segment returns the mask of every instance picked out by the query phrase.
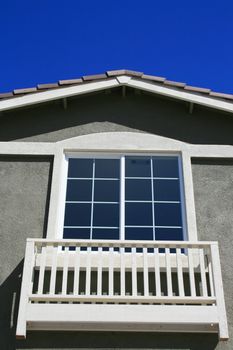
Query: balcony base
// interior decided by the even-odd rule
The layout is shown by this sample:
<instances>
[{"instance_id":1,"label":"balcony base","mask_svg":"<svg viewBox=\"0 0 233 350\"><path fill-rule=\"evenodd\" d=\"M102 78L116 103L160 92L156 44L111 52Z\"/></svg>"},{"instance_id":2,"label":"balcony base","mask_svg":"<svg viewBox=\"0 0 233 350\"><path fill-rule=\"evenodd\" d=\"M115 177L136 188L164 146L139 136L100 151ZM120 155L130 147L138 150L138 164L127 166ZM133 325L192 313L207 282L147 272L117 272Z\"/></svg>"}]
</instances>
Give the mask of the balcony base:
<instances>
[{"instance_id":1,"label":"balcony base","mask_svg":"<svg viewBox=\"0 0 233 350\"><path fill-rule=\"evenodd\" d=\"M29 304L27 312L27 330L80 331L121 331L166 332L199 332L218 333L218 319L216 306L196 306L174 305L113 305L105 304L103 305L91 304Z\"/></svg>"}]
</instances>

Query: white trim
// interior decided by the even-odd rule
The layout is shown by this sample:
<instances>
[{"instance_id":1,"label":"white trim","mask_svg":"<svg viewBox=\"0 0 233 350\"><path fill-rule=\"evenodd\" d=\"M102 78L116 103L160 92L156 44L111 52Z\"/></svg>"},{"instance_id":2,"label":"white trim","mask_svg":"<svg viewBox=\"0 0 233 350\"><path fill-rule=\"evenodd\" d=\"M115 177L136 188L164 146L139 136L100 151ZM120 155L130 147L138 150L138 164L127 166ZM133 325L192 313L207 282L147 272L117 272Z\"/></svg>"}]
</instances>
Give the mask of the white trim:
<instances>
[{"instance_id":1,"label":"white trim","mask_svg":"<svg viewBox=\"0 0 233 350\"><path fill-rule=\"evenodd\" d=\"M176 99L185 101L228 112L233 112L233 103L222 101L215 98L207 97L190 92L180 90L176 90L173 88L167 87L153 83L144 81L139 78L135 78L126 75L122 76L117 76L114 78L96 82L91 82L69 87L60 88L42 92L39 91L31 94L0 101L0 111L8 110L15 108L24 107L32 105L69 97L112 88L119 86L126 86L150 92L152 93L169 97Z\"/></svg>"},{"instance_id":2,"label":"white trim","mask_svg":"<svg viewBox=\"0 0 233 350\"><path fill-rule=\"evenodd\" d=\"M0 155L55 155L58 149L62 152L66 151L67 154L71 154L77 151L87 152L91 152L98 156L98 152L103 152L110 151L112 158L114 151L118 155L127 152L132 152L148 153L158 151L176 153L182 151L186 151L189 156L193 158L197 157L202 158L233 158L233 146L229 145L214 145L190 144L165 137L145 133L127 132L106 132L102 133L95 133L76 137L60 141L55 143L37 142L25 142L21 141L17 142L0 142Z\"/></svg>"},{"instance_id":3,"label":"white trim","mask_svg":"<svg viewBox=\"0 0 233 350\"><path fill-rule=\"evenodd\" d=\"M188 92L177 90L171 88L153 84L139 80L131 79L127 84L127 86L140 89L146 91L177 99L193 103L220 110L229 112L233 112L233 105L232 103L219 100L209 97L199 95Z\"/></svg>"},{"instance_id":4,"label":"white trim","mask_svg":"<svg viewBox=\"0 0 233 350\"><path fill-rule=\"evenodd\" d=\"M120 218L120 239L124 240L125 238L125 158L123 155L120 159L120 198L119 196L120 204L120 208L119 212Z\"/></svg>"},{"instance_id":5,"label":"white trim","mask_svg":"<svg viewBox=\"0 0 233 350\"><path fill-rule=\"evenodd\" d=\"M116 87L120 85L117 79L113 79L96 82L92 82L84 84L77 85L75 86L56 89L51 90L42 92L39 91L31 94L0 101L0 111L3 111L15 108L24 107L36 104L62 99L69 97L98 91Z\"/></svg>"},{"instance_id":6,"label":"white trim","mask_svg":"<svg viewBox=\"0 0 233 350\"><path fill-rule=\"evenodd\" d=\"M0 155L50 155L54 155L56 149L56 145L55 143L33 142L0 142Z\"/></svg>"},{"instance_id":7,"label":"white trim","mask_svg":"<svg viewBox=\"0 0 233 350\"><path fill-rule=\"evenodd\" d=\"M183 213L186 213L187 231L186 235L187 239L192 240L198 240L197 230L196 219L195 203L194 198L194 193L192 175L192 170L191 159L188 153L184 151L182 151L182 161L183 165L182 167L183 173L184 195L184 200L185 206L183 209Z\"/></svg>"},{"instance_id":8,"label":"white trim","mask_svg":"<svg viewBox=\"0 0 233 350\"><path fill-rule=\"evenodd\" d=\"M65 203L66 185L66 181L68 168L68 163L61 149L57 148L54 158L54 163L52 179L51 193L50 200L48 221L47 238L55 238L53 237L62 238L63 236L62 229L64 217Z\"/></svg>"},{"instance_id":9,"label":"white trim","mask_svg":"<svg viewBox=\"0 0 233 350\"><path fill-rule=\"evenodd\" d=\"M128 76L122 75L124 76L120 76L116 77L116 78L120 84L124 85L125 86L132 78L129 76Z\"/></svg>"},{"instance_id":10,"label":"white trim","mask_svg":"<svg viewBox=\"0 0 233 350\"><path fill-rule=\"evenodd\" d=\"M190 240L189 232L188 229L187 216L187 212L186 207L188 203L187 202L185 194L186 190L184 179L184 165L183 165L185 160L183 156L183 153L181 153L181 157L180 155L178 159L179 173L180 195L181 211L182 219L183 235L183 239L186 240ZM191 239L197 239L197 234L195 235L191 235Z\"/></svg>"}]
</instances>

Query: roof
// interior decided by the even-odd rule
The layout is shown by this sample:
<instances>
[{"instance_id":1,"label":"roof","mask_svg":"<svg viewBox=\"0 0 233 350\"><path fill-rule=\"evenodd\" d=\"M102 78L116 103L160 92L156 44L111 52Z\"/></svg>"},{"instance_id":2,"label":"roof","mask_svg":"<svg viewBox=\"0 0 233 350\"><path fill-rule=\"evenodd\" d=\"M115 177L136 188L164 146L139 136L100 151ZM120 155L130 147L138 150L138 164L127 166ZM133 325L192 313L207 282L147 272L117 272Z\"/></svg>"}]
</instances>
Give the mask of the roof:
<instances>
[{"instance_id":1,"label":"roof","mask_svg":"<svg viewBox=\"0 0 233 350\"><path fill-rule=\"evenodd\" d=\"M216 92L209 89L188 85L182 82L178 82L169 80L164 77L149 75L136 71L121 69L123 70L113 70L100 74L83 76L79 78L64 80L60 80L54 83L39 84L35 87L28 88L16 89L10 92L0 93L0 111L48 101L71 96L78 94L89 92L87 85L91 83L98 83L93 91L96 91L111 88L122 85L149 91L155 93L180 99L218 109L233 112L233 94L228 94ZM26 97L40 95L40 98L24 99ZM52 92L49 96L44 92ZM118 80L115 85L113 79ZM71 88L77 87L75 90ZM131 78L131 83L128 82Z\"/></svg>"}]
</instances>

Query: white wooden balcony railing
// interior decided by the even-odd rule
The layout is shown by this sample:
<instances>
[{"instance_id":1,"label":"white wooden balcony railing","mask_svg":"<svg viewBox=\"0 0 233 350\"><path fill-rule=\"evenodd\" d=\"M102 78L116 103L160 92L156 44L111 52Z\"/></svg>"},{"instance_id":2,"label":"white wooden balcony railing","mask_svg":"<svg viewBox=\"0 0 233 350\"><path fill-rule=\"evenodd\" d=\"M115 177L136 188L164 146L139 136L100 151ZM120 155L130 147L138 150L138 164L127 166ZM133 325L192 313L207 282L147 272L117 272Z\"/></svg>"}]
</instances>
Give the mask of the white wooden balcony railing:
<instances>
[{"instance_id":1,"label":"white wooden balcony railing","mask_svg":"<svg viewBox=\"0 0 233 350\"><path fill-rule=\"evenodd\" d=\"M220 339L228 339L228 333L220 264L217 242L133 241L98 241L27 239L17 330L17 337L26 337L26 330L85 330L146 331L191 332L219 332Z\"/></svg>"}]
</instances>

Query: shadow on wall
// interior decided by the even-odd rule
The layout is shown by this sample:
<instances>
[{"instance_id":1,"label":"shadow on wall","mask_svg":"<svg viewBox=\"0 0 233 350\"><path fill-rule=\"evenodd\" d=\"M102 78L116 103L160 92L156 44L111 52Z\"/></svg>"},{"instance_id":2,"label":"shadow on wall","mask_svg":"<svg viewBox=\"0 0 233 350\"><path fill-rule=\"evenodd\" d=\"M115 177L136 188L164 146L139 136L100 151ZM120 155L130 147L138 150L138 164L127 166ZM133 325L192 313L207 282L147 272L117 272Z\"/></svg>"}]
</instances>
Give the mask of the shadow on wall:
<instances>
[{"instance_id":1,"label":"shadow on wall","mask_svg":"<svg viewBox=\"0 0 233 350\"><path fill-rule=\"evenodd\" d=\"M75 332L59 333L51 332L47 333L42 332L28 334L26 341L17 341L16 348L19 349L94 349L163 349L210 350L215 350L218 342L218 336L205 334L201 335L186 334L146 333L126 333L110 332L106 333L90 332L86 333Z\"/></svg>"},{"instance_id":2,"label":"shadow on wall","mask_svg":"<svg viewBox=\"0 0 233 350\"><path fill-rule=\"evenodd\" d=\"M15 349L15 345L16 340L15 338L17 319L19 303L21 285L23 266L23 260L22 260L13 271L1 285L0 288L0 341L0 350L11 350Z\"/></svg>"}]
</instances>

